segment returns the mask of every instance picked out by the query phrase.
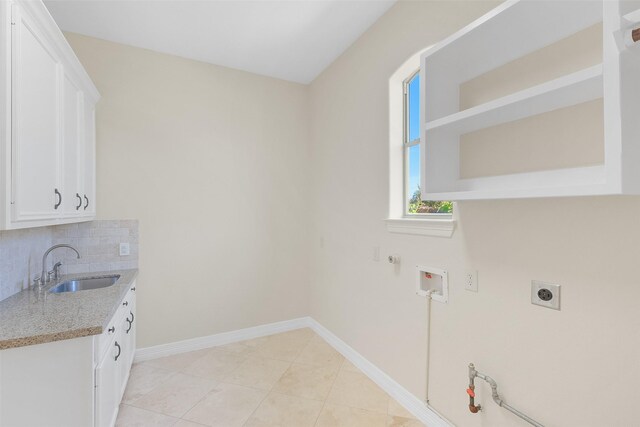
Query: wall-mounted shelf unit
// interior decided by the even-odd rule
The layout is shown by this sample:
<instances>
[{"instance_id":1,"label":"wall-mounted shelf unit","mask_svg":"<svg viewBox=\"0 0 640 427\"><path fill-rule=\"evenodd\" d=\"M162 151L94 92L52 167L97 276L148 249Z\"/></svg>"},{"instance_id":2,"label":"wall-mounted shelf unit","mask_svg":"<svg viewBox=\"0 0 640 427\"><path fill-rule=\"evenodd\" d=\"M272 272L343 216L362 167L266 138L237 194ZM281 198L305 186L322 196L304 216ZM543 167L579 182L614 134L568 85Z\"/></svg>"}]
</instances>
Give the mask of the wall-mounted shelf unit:
<instances>
[{"instance_id":1,"label":"wall-mounted shelf unit","mask_svg":"<svg viewBox=\"0 0 640 427\"><path fill-rule=\"evenodd\" d=\"M640 194L640 101L640 42L633 42L632 30L640 27L640 1L549 1L518 0L506 2L424 53L421 58L422 152L422 178L423 200L448 200L515 198L614 194ZM467 176L461 169L461 137L505 124L580 105L602 99L603 115L594 119L603 121L602 162L597 164L578 164L563 168L544 168L516 173L474 176ZM534 54L581 32L601 27L602 48L597 62L545 80L470 106L462 106L461 97L466 84ZM567 127L584 125L579 119ZM579 139L575 146L576 153L581 150ZM490 153L498 158L502 152ZM527 153L523 151L522 156L526 162Z\"/></svg>"}]
</instances>

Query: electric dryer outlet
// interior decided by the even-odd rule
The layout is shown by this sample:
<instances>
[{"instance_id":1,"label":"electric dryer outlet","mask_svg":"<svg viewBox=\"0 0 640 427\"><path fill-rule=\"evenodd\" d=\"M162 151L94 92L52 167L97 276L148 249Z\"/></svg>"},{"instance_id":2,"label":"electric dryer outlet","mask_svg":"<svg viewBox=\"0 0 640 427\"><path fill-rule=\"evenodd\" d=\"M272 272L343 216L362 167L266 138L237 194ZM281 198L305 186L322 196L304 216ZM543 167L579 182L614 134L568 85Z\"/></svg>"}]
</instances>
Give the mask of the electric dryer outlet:
<instances>
[{"instance_id":1,"label":"electric dryer outlet","mask_svg":"<svg viewBox=\"0 0 640 427\"><path fill-rule=\"evenodd\" d=\"M531 285L531 303L540 306L557 310L560 310L560 285L542 282L543 281L532 280Z\"/></svg>"}]
</instances>

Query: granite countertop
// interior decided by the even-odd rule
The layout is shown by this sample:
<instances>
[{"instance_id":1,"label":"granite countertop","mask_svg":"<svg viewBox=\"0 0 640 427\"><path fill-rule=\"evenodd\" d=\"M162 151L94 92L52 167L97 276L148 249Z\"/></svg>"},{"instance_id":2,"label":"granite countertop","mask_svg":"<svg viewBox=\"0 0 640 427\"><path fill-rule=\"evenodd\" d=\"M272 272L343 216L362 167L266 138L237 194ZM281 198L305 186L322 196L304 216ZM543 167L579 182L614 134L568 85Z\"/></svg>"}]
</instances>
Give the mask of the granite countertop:
<instances>
[{"instance_id":1,"label":"granite countertop","mask_svg":"<svg viewBox=\"0 0 640 427\"><path fill-rule=\"evenodd\" d=\"M137 269L130 270L118 270L68 275L63 276L55 283L46 285L42 290L32 289L24 290L0 302L0 350L61 340L101 334L113 316L138 273ZM61 282L82 277L98 277L108 275L121 275L114 285L99 289L59 293L50 293L49 289Z\"/></svg>"}]
</instances>

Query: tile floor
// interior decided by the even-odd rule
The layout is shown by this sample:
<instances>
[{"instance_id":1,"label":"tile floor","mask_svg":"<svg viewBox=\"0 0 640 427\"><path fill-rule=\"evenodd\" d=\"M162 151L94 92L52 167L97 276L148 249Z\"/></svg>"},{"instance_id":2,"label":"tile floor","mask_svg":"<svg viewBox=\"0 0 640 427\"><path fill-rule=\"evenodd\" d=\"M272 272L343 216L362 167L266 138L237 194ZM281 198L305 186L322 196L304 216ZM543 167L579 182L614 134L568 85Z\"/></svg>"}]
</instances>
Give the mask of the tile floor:
<instances>
[{"instance_id":1,"label":"tile floor","mask_svg":"<svg viewBox=\"0 0 640 427\"><path fill-rule=\"evenodd\" d=\"M320 427L375 427L402 426L411 427L423 425L310 329L302 329L266 337L152 360L134 364L116 424L117 427L152 426L195 427L202 426L225 427L245 426Z\"/></svg>"}]
</instances>

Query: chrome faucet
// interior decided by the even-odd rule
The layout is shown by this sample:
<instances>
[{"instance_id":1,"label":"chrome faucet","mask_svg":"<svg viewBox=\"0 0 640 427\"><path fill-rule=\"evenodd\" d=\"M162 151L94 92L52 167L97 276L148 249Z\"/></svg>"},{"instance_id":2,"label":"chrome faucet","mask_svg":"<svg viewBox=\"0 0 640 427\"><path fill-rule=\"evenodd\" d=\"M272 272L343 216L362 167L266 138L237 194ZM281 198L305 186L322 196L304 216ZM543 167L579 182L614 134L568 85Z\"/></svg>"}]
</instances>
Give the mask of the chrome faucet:
<instances>
[{"instance_id":1,"label":"chrome faucet","mask_svg":"<svg viewBox=\"0 0 640 427\"><path fill-rule=\"evenodd\" d=\"M58 248L65 247L71 249L76 252L78 260L81 257L77 249L70 245L66 244L59 244L51 247L45 252L43 257L42 264L42 270L40 278L40 283L43 285L51 280L46 271L46 260L49 253ZM56 263L56 266L54 266L54 272L57 279L57 273L59 266L60 268L61 263Z\"/></svg>"}]
</instances>

